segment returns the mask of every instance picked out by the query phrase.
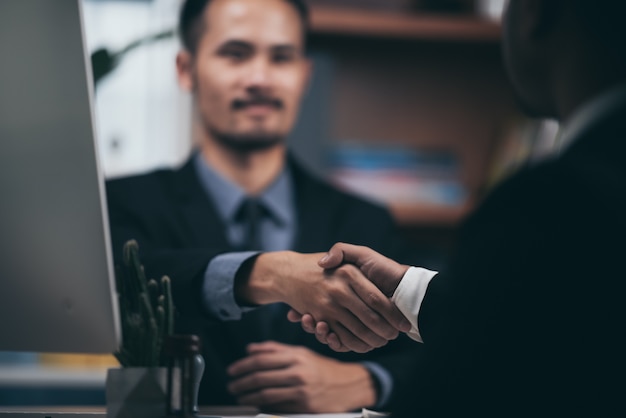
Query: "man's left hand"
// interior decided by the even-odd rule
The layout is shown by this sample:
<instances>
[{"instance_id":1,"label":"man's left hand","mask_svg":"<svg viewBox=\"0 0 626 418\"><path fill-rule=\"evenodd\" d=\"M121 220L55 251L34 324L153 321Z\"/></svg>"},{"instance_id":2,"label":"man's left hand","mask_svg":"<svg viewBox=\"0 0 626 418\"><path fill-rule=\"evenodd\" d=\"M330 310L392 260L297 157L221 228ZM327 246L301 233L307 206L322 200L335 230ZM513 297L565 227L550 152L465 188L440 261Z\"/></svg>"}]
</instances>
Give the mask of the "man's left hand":
<instances>
[{"instance_id":1,"label":"man's left hand","mask_svg":"<svg viewBox=\"0 0 626 418\"><path fill-rule=\"evenodd\" d=\"M343 412L373 406L376 402L376 394L372 378L365 367L357 363L345 363L322 356L304 347L292 346L270 341L262 343L255 343L248 346L248 356L234 363L228 368L228 372L233 379L228 386L229 391L237 397L239 404L259 407L264 410L279 412L304 413L320 413Z\"/></svg>"}]
</instances>

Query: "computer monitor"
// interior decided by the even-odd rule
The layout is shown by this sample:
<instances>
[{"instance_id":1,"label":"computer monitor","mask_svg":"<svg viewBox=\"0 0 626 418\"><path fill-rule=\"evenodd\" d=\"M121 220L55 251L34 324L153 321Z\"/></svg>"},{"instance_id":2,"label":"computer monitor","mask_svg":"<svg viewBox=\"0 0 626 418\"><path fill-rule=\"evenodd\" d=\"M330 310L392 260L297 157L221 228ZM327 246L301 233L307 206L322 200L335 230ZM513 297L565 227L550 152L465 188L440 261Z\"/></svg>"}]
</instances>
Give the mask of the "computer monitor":
<instances>
[{"instance_id":1,"label":"computer monitor","mask_svg":"<svg viewBox=\"0 0 626 418\"><path fill-rule=\"evenodd\" d=\"M109 239L103 175L99 167L95 137L91 69L86 48L80 0L0 0L0 336L0 351L66 352L71 353L111 353L117 349L121 340Z\"/></svg>"}]
</instances>

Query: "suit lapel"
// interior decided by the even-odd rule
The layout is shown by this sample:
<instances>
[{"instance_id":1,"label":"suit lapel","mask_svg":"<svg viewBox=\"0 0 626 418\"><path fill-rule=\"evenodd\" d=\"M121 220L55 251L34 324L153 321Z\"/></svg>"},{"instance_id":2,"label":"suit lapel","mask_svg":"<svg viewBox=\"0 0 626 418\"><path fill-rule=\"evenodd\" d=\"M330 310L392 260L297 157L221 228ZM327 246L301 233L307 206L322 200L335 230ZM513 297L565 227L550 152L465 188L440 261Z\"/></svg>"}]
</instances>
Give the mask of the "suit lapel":
<instances>
[{"instance_id":1,"label":"suit lapel","mask_svg":"<svg viewBox=\"0 0 626 418\"><path fill-rule=\"evenodd\" d=\"M193 159L190 159L184 166L175 173L171 184L172 192L180 201L181 214L180 215L182 225L186 228L188 235L191 239L193 244L199 247L210 247L227 248L229 247L224 226L213 203L211 201L202 187L196 173L193 163Z\"/></svg>"}]
</instances>

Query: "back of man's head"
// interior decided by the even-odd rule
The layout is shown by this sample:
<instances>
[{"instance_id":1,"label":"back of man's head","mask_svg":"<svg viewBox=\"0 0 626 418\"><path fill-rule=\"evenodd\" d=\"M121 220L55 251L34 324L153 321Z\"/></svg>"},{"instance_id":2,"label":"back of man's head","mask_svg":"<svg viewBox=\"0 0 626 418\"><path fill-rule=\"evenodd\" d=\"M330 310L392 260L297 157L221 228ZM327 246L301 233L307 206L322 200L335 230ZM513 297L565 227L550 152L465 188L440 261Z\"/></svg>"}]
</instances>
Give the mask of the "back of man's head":
<instances>
[{"instance_id":1,"label":"back of man's head","mask_svg":"<svg viewBox=\"0 0 626 418\"><path fill-rule=\"evenodd\" d=\"M565 119L581 104L604 91L626 81L626 25L622 24L626 2L613 0L510 0L504 17L503 40L505 62L513 85L523 107L533 116Z\"/></svg>"},{"instance_id":2,"label":"back of man's head","mask_svg":"<svg viewBox=\"0 0 626 418\"><path fill-rule=\"evenodd\" d=\"M205 25L203 15L212 0L184 0L179 16L178 31L183 47L193 54L195 54L200 37L205 29ZM283 0L295 7L302 22L303 37L305 48L307 39L309 26L309 11L305 0Z\"/></svg>"}]
</instances>

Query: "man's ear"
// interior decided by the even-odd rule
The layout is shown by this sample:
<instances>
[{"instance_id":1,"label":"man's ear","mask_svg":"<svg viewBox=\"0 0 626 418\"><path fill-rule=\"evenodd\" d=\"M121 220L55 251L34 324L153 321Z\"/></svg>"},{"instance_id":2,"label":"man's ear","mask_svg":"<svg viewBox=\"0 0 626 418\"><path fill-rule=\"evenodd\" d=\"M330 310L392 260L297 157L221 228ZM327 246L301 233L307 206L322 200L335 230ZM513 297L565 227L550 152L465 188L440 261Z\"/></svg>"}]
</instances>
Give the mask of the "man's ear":
<instances>
[{"instance_id":1,"label":"man's ear","mask_svg":"<svg viewBox=\"0 0 626 418\"><path fill-rule=\"evenodd\" d=\"M521 28L524 34L530 39L538 39L546 36L551 33L558 21L562 9L561 0L518 0L522 3L521 12L523 15Z\"/></svg>"},{"instance_id":2,"label":"man's ear","mask_svg":"<svg viewBox=\"0 0 626 418\"><path fill-rule=\"evenodd\" d=\"M193 56L188 50L182 50L177 53L176 59L176 65L178 82L181 87L185 90L191 92L194 88L193 61Z\"/></svg>"}]
</instances>

